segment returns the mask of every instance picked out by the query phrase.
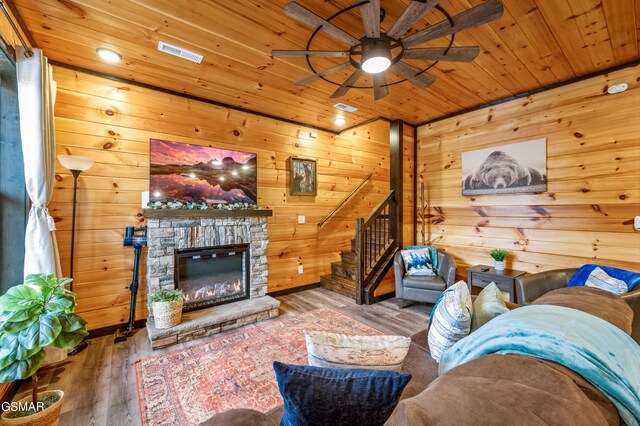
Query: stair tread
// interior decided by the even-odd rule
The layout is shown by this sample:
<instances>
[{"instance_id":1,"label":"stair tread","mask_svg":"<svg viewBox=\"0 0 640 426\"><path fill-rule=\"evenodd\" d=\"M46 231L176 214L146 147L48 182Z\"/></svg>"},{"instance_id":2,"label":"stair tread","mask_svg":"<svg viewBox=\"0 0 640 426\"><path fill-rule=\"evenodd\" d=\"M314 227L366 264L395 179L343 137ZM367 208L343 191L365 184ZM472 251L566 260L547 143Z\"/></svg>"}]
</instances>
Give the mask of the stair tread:
<instances>
[{"instance_id":1,"label":"stair tread","mask_svg":"<svg viewBox=\"0 0 640 426\"><path fill-rule=\"evenodd\" d=\"M354 287L355 287L355 282L354 280L350 280L346 278L337 276L332 274L326 274L328 275L323 275L321 276L321 280L323 279L336 282L347 286Z\"/></svg>"},{"instance_id":2,"label":"stair tread","mask_svg":"<svg viewBox=\"0 0 640 426\"><path fill-rule=\"evenodd\" d=\"M336 261L331 263L332 265L341 266L350 269L354 269L355 267L355 265L351 263L348 263L340 261Z\"/></svg>"}]
</instances>

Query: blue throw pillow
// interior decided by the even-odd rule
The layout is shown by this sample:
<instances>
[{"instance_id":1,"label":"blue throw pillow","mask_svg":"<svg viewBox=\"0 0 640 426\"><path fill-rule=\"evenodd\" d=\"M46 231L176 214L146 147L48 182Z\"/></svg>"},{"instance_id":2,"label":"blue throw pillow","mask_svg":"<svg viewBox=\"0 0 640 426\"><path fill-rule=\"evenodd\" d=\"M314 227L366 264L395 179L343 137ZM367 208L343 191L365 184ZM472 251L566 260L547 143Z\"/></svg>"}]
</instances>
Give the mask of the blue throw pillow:
<instances>
[{"instance_id":1,"label":"blue throw pillow","mask_svg":"<svg viewBox=\"0 0 640 426\"><path fill-rule=\"evenodd\" d=\"M353 369L339 369L285 364L275 361L274 367L280 392L284 401L284 412L281 422L282 426L322 426L326 425L339 426L383 426L395 408L403 390L411 378L410 374L381 370Z\"/></svg>"},{"instance_id":2,"label":"blue throw pillow","mask_svg":"<svg viewBox=\"0 0 640 426\"><path fill-rule=\"evenodd\" d=\"M632 291L640 282L640 273L625 270L613 267L594 264L586 264L579 268L569 281L566 287L580 286L584 286L590 275L596 268L600 268L604 271L611 277L624 281L627 285L628 291Z\"/></svg>"}]
</instances>

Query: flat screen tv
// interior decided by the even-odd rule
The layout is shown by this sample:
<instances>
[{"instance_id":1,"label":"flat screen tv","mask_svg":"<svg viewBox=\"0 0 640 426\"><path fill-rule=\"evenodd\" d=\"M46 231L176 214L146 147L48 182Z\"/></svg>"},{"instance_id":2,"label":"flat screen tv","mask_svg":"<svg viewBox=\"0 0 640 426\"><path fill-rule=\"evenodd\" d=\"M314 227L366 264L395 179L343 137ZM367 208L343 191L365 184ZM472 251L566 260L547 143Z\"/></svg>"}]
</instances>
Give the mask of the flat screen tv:
<instances>
[{"instance_id":1,"label":"flat screen tv","mask_svg":"<svg viewBox=\"0 0 640 426\"><path fill-rule=\"evenodd\" d=\"M150 201L155 202L179 201L184 202L206 202L212 204L257 203L257 165L256 154L156 139L150 139Z\"/></svg>"}]
</instances>

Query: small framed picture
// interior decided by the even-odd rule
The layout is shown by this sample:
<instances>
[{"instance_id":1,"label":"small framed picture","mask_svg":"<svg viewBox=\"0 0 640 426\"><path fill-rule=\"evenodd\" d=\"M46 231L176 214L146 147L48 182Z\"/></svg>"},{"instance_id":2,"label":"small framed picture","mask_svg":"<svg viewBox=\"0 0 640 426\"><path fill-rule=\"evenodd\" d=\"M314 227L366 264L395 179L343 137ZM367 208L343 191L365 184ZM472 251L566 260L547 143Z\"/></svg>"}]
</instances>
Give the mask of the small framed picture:
<instances>
[{"instance_id":1,"label":"small framed picture","mask_svg":"<svg viewBox=\"0 0 640 426\"><path fill-rule=\"evenodd\" d=\"M290 160L290 195L315 196L317 195L317 173L316 160L291 157Z\"/></svg>"}]
</instances>

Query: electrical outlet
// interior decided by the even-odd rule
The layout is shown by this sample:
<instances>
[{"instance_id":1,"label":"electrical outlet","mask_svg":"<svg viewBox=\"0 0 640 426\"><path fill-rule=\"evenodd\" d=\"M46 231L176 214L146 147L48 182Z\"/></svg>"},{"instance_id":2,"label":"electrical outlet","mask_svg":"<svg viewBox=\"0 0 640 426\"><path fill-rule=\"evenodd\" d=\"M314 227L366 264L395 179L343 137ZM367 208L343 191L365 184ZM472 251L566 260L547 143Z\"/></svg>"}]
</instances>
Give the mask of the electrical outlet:
<instances>
[{"instance_id":1,"label":"electrical outlet","mask_svg":"<svg viewBox=\"0 0 640 426\"><path fill-rule=\"evenodd\" d=\"M303 269L304 271L303 265L298 265L298 274L303 274Z\"/></svg>"},{"instance_id":2,"label":"electrical outlet","mask_svg":"<svg viewBox=\"0 0 640 426\"><path fill-rule=\"evenodd\" d=\"M298 218L298 224L305 224L306 222L305 216L303 215L299 215Z\"/></svg>"},{"instance_id":3,"label":"electrical outlet","mask_svg":"<svg viewBox=\"0 0 640 426\"><path fill-rule=\"evenodd\" d=\"M636 231L640 231L640 216L635 216L634 221L634 228Z\"/></svg>"}]
</instances>

